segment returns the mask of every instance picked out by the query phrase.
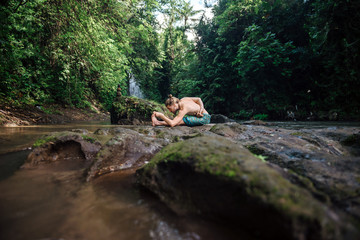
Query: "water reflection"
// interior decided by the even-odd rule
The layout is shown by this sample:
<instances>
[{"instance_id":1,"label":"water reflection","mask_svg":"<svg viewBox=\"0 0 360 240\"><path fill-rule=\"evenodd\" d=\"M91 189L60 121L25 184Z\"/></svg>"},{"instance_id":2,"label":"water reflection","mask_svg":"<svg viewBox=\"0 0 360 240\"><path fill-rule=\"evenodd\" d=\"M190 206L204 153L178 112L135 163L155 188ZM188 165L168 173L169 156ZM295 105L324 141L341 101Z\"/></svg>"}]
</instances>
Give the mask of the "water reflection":
<instances>
[{"instance_id":1,"label":"water reflection","mask_svg":"<svg viewBox=\"0 0 360 240\"><path fill-rule=\"evenodd\" d=\"M360 127L360 122L350 122L330 121L280 121L266 121L268 127L275 127L288 129L297 130L306 128L309 129L313 129L330 128L334 129L338 128L349 127ZM239 123L244 124L245 124L249 121L239 121Z\"/></svg>"},{"instance_id":2,"label":"water reflection","mask_svg":"<svg viewBox=\"0 0 360 240\"><path fill-rule=\"evenodd\" d=\"M60 171L46 167L42 169L23 169L18 171L12 176L4 181L0 181L0 190L1 194L0 201L0 239L90 239L121 239L165 239L193 240L204 239L239 239L234 234L226 229L211 223L193 218L186 218L178 217L171 212L160 202L155 198L142 192L134 186L134 172L130 170L109 174L99 178L89 184L85 182L82 174L78 171Z\"/></svg>"},{"instance_id":3,"label":"water reflection","mask_svg":"<svg viewBox=\"0 0 360 240\"><path fill-rule=\"evenodd\" d=\"M8 127L0 127L0 154L16 151L23 150L29 147L41 136L53 132L64 131L74 129L86 129L92 132L102 127L117 127L119 126L109 124L110 122L95 121L91 122L82 122L60 125L36 125L30 126Z\"/></svg>"},{"instance_id":4,"label":"water reflection","mask_svg":"<svg viewBox=\"0 0 360 240\"><path fill-rule=\"evenodd\" d=\"M27 156L30 151L26 150L27 151L12 152L5 155L0 155L0 181L5 179L11 176L24 162Z\"/></svg>"}]
</instances>

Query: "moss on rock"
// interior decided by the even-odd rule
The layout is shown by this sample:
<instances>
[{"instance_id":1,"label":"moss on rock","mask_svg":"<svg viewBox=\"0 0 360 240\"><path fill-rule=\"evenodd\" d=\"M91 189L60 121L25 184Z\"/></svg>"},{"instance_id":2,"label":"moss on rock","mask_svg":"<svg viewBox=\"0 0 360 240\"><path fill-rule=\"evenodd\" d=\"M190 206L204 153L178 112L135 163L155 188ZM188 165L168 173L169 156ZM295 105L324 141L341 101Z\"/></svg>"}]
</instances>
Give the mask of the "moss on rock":
<instances>
[{"instance_id":1,"label":"moss on rock","mask_svg":"<svg viewBox=\"0 0 360 240\"><path fill-rule=\"evenodd\" d=\"M80 165L83 167L88 167L99 150L101 146L97 139L86 134L83 134L87 131L80 131L80 134L77 130L74 132L68 131L60 132L56 132L49 135L46 135L38 139L33 145L33 151L29 154L25 163L23 166L25 168L30 167L35 167L39 165L52 163L56 161L77 161L78 159L82 159Z\"/></svg>"},{"instance_id":2,"label":"moss on rock","mask_svg":"<svg viewBox=\"0 0 360 240\"><path fill-rule=\"evenodd\" d=\"M55 141L56 139L56 137L52 136L45 136L36 140L32 147L34 148L39 147L49 142Z\"/></svg>"},{"instance_id":3,"label":"moss on rock","mask_svg":"<svg viewBox=\"0 0 360 240\"><path fill-rule=\"evenodd\" d=\"M151 116L154 111L160 112L171 118L173 117L172 112L168 111L164 104L160 104L153 101L142 99L136 97L122 96L118 96L113 103L111 111L111 123L116 124L122 124L137 125L146 123L151 122Z\"/></svg>"},{"instance_id":4,"label":"moss on rock","mask_svg":"<svg viewBox=\"0 0 360 240\"><path fill-rule=\"evenodd\" d=\"M316 199L307 191L291 183L280 175L279 173L257 158L246 149L222 137L207 137L200 137L169 145L156 154L150 163L137 171L138 182L156 194L175 211L179 213L199 213L214 219L237 219L236 225L260 232L262 238L305 239L341 239L340 232L341 224L337 215ZM259 223L262 226L260 230L256 227Z\"/></svg>"}]
</instances>

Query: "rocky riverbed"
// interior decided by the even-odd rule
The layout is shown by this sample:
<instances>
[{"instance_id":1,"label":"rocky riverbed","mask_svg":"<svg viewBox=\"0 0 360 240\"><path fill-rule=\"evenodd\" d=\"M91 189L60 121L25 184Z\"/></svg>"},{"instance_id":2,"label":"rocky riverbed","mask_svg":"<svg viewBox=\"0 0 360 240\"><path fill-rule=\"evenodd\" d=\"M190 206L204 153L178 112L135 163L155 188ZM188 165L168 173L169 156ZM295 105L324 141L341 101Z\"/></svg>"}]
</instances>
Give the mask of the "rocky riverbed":
<instances>
[{"instance_id":1,"label":"rocky riverbed","mask_svg":"<svg viewBox=\"0 0 360 240\"><path fill-rule=\"evenodd\" d=\"M163 202L178 215L196 215L216 222L229 223L229 228L243 228L259 239L358 239L359 235L360 209L360 129L355 127L292 130L271 126L253 125L259 122L251 122L247 125L234 122L227 122L191 128L184 126L174 128L145 126L123 126L99 129L93 132L79 129L47 135L37 141L23 168L45 168L60 163L78 171L77 177L89 182L117 171L132 171L137 177L137 187L153 192Z\"/></svg>"}]
</instances>

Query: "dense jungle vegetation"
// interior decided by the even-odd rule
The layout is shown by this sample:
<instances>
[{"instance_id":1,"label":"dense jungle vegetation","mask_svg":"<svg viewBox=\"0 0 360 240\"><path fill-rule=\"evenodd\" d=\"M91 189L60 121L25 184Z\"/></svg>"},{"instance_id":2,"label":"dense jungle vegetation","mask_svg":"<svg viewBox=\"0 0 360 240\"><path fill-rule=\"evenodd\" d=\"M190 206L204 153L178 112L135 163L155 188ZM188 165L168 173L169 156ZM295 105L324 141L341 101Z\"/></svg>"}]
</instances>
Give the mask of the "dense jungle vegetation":
<instances>
[{"instance_id":1,"label":"dense jungle vegetation","mask_svg":"<svg viewBox=\"0 0 360 240\"><path fill-rule=\"evenodd\" d=\"M95 100L101 102L105 108L109 108L116 93L116 88L120 84L123 94L127 95L129 73L134 74L147 98L162 102L170 92L176 96L201 96L208 111L238 118L285 119L293 113L300 119L311 117L322 120L334 115L337 119L360 120L360 0L232 0L204 1L205 6L212 7L214 16L210 18L194 10L187 0L8 0L1 3L0 60L0 98L9 104L59 104L84 108ZM196 33L194 40L188 40L187 35L191 30ZM160 24L155 17L161 13L165 20Z\"/></svg>"}]
</instances>

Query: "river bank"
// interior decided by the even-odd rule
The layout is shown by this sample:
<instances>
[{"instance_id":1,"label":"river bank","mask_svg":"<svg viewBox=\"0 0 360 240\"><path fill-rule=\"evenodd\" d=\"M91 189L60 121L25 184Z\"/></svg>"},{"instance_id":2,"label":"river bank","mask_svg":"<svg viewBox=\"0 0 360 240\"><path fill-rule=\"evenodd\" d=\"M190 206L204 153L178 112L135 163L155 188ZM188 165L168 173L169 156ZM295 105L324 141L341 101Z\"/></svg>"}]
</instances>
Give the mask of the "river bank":
<instances>
[{"instance_id":1,"label":"river bank","mask_svg":"<svg viewBox=\"0 0 360 240\"><path fill-rule=\"evenodd\" d=\"M0 102L0 126L9 126L7 127L22 126L45 124L61 124L80 121L105 121L110 119L109 113L96 104L92 104L89 108L83 109L72 107L66 107L59 105L55 104L49 105L35 105L20 105L16 106L3 103Z\"/></svg>"}]
</instances>

